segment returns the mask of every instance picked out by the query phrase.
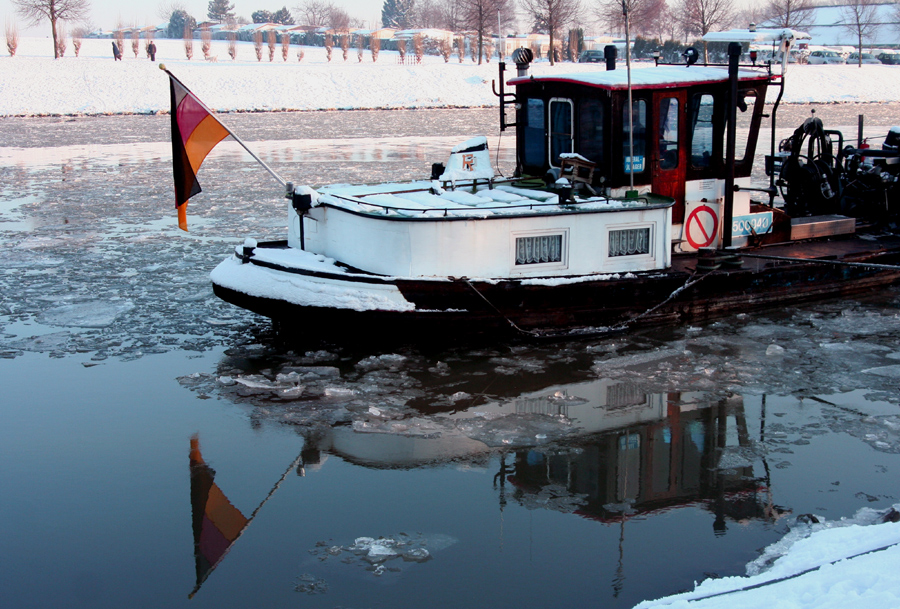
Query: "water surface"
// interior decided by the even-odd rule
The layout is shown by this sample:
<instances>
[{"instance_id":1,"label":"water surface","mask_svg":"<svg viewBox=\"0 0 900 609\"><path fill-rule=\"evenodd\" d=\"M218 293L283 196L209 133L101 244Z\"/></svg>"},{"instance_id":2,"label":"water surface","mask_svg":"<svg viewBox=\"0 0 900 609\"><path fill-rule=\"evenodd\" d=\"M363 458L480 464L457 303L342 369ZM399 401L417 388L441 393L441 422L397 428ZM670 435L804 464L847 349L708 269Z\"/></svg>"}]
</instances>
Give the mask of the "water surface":
<instances>
[{"instance_id":1,"label":"water surface","mask_svg":"<svg viewBox=\"0 0 900 609\"><path fill-rule=\"evenodd\" d=\"M836 520L866 506L882 509L898 502L895 479L900 467L898 291L665 329L559 344L363 349L337 344L308 349L278 340L264 321L213 298L207 273L242 237L283 238L286 203L269 177L231 143L211 155L198 176L205 191L189 203L189 235L175 229L165 117L0 120L0 229L6 249L0 276L0 367L4 381L0 443L1 475L0 589L11 607L338 607L475 607L632 606L639 601L680 591L707 577L736 575L805 513ZM476 125L490 126L495 112L480 111L321 113L230 116L258 143L278 132L278 146L260 146L267 162L299 183L421 177ZM854 109L844 108L844 124L855 125ZM500 168L513 159L501 142ZM9 144L17 131L30 137Z\"/></svg>"}]
</instances>

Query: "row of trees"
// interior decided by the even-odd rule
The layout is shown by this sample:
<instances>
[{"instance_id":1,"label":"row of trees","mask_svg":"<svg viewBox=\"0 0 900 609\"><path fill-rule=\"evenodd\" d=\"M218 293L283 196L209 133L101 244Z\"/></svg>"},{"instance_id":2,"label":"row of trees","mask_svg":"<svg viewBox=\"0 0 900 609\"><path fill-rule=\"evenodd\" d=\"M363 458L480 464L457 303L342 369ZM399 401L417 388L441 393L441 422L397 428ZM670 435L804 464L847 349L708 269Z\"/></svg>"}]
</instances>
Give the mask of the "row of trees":
<instances>
[{"instance_id":1,"label":"row of trees","mask_svg":"<svg viewBox=\"0 0 900 609\"><path fill-rule=\"evenodd\" d=\"M550 35L551 48L556 48L565 31L586 21L595 20L607 31L620 32L624 29L623 5L628 12L633 34L663 40L686 40L740 24L768 22L775 26L801 29L810 28L814 7L822 5L814 0L765 0L764 4L739 11L734 0L519 0L517 7L514 0L383 0L381 25L398 29L437 28L452 31L469 31L475 33L479 59L491 35L517 30L516 8L527 18L529 31ZM285 6L276 11L258 10L252 14L253 22L295 23L294 18L306 25L324 26L337 31L345 31L363 24L329 0L304 0L292 11ZM59 28L62 22L80 22L89 18L90 0L11 0L17 11L32 26L49 20L51 27L55 56L59 57ZM842 6L842 24L856 37L859 50L880 26L875 17L877 6L885 0L830 0ZM177 0L161 8L169 19L168 36L179 38L186 28L195 29L197 22ZM233 4L227 0L209 0L207 16L212 21L238 23ZM900 21L900 4L894 4L894 11Z\"/></svg>"}]
</instances>

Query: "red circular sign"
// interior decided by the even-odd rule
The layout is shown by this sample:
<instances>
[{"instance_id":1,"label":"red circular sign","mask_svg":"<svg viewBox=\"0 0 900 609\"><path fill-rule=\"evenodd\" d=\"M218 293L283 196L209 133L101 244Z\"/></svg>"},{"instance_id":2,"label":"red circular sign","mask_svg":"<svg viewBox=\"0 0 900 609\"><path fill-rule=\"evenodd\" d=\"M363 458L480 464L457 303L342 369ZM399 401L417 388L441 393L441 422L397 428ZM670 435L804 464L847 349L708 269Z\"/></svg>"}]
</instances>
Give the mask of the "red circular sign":
<instances>
[{"instance_id":1,"label":"red circular sign","mask_svg":"<svg viewBox=\"0 0 900 609\"><path fill-rule=\"evenodd\" d=\"M709 205L700 205L693 209L690 213L685 223L685 236L688 243L693 248L698 249L712 245L716 238L718 231L718 218L716 213ZM705 225L707 214L712 221L712 230L708 231Z\"/></svg>"}]
</instances>

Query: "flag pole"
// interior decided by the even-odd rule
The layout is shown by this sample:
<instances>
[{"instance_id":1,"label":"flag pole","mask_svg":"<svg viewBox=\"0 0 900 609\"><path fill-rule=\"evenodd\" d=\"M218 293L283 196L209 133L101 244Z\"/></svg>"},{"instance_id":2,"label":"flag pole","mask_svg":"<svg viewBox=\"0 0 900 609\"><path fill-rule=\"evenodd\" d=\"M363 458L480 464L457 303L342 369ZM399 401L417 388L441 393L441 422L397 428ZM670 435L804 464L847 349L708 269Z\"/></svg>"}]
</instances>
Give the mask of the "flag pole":
<instances>
[{"instance_id":1,"label":"flag pole","mask_svg":"<svg viewBox=\"0 0 900 609\"><path fill-rule=\"evenodd\" d=\"M226 125L222 121L214 111L207 106L189 89L165 67L165 64L159 64L159 68L182 87L205 110L214 117L237 143L243 147L248 154L255 160L277 181L284 187L289 183L283 178L273 169L261 159Z\"/></svg>"}]
</instances>

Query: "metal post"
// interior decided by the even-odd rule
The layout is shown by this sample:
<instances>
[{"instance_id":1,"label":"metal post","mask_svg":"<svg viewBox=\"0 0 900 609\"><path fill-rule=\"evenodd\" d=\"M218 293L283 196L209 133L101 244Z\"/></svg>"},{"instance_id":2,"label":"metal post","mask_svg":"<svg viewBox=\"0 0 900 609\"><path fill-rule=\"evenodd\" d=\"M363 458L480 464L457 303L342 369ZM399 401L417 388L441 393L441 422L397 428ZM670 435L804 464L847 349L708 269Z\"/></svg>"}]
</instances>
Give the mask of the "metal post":
<instances>
[{"instance_id":1,"label":"metal post","mask_svg":"<svg viewBox=\"0 0 900 609\"><path fill-rule=\"evenodd\" d=\"M722 223L723 237L723 247L727 248L732 246L732 235L734 188L737 104L738 88L738 76L739 64L742 48L740 43L732 42L728 46L729 64L728 68L730 89L728 104L728 120L726 136L726 176L724 198L724 210Z\"/></svg>"},{"instance_id":2,"label":"metal post","mask_svg":"<svg viewBox=\"0 0 900 609\"><path fill-rule=\"evenodd\" d=\"M627 2L630 0L622 0L622 6L625 24L625 51L627 78L628 106L629 146L629 185L630 189L629 196L636 196L634 189L634 167L633 124L633 105L631 75L630 48L630 29Z\"/></svg>"}]
</instances>

